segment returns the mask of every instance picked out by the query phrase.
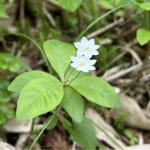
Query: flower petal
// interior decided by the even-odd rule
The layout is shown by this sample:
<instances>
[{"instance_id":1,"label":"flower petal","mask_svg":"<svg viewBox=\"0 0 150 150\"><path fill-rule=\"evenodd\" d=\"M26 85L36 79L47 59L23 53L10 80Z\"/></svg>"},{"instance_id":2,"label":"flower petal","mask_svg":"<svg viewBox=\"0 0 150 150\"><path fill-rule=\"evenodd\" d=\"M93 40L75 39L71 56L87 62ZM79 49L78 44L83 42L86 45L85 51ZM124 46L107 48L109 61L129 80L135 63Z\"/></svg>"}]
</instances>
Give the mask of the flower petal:
<instances>
[{"instance_id":1,"label":"flower petal","mask_svg":"<svg viewBox=\"0 0 150 150\"><path fill-rule=\"evenodd\" d=\"M88 41L89 40L85 37L84 36L81 40L81 43L87 43Z\"/></svg>"},{"instance_id":2,"label":"flower petal","mask_svg":"<svg viewBox=\"0 0 150 150\"><path fill-rule=\"evenodd\" d=\"M83 50L78 50L77 53L77 55L82 56L84 54Z\"/></svg>"},{"instance_id":3,"label":"flower petal","mask_svg":"<svg viewBox=\"0 0 150 150\"><path fill-rule=\"evenodd\" d=\"M75 42L74 44L77 49L80 48L80 44L81 46L80 42Z\"/></svg>"},{"instance_id":4,"label":"flower petal","mask_svg":"<svg viewBox=\"0 0 150 150\"><path fill-rule=\"evenodd\" d=\"M93 47L96 51L99 47L100 49L100 45L95 45Z\"/></svg>"},{"instance_id":5,"label":"flower petal","mask_svg":"<svg viewBox=\"0 0 150 150\"><path fill-rule=\"evenodd\" d=\"M90 45L94 45L95 44L95 40L94 39L90 39L89 42Z\"/></svg>"},{"instance_id":6,"label":"flower petal","mask_svg":"<svg viewBox=\"0 0 150 150\"><path fill-rule=\"evenodd\" d=\"M99 52L95 50L94 52L93 50L93 55L98 55L99 53Z\"/></svg>"},{"instance_id":7,"label":"flower petal","mask_svg":"<svg viewBox=\"0 0 150 150\"><path fill-rule=\"evenodd\" d=\"M96 60L94 59L92 60L90 60L90 65L94 65L96 62Z\"/></svg>"},{"instance_id":8,"label":"flower petal","mask_svg":"<svg viewBox=\"0 0 150 150\"><path fill-rule=\"evenodd\" d=\"M76 61L76 57L75 56L71 56L71 61L74 61L72 62Z\"/></svg>"},{"instance_id":9,"label":"flower petal","mask_svg":"<svg viewBox=\"0 0 150 150\"><path fill-rule=\"evenodd\" d=\"M92 70L96 70L97 69L93 66L89 66L91 67L89 68L92 72Z\"/></svg>"}]
</instances>

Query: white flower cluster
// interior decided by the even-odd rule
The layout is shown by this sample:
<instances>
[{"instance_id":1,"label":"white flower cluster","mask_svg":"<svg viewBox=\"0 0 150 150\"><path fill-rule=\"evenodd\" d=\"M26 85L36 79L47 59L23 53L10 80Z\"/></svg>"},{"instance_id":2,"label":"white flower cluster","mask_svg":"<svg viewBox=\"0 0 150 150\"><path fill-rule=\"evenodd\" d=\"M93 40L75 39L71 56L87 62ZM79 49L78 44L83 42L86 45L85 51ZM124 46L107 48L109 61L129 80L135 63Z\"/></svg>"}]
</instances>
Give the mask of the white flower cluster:
<instances>
[{"instance_id":1,"label":"white flower cluster","mask_svg":"<svg viewBox=\"0 0 150 150\"><path fill-rule=\"evenodd\" d=\"M77 54L76 56L72 56L71 59L72 61L71 66L74 68L79 71L88 72L96 69L95 68L93 65L97 62L96 61L95 59L91 59L91 58L93 55L97 55L99 54L98 51L97 51L100 46L95 44L95 40L93 39L88 40L86 37L83 37L80 42L75 42L74 44L77 49Z\"/></svg>"}]
</instances>

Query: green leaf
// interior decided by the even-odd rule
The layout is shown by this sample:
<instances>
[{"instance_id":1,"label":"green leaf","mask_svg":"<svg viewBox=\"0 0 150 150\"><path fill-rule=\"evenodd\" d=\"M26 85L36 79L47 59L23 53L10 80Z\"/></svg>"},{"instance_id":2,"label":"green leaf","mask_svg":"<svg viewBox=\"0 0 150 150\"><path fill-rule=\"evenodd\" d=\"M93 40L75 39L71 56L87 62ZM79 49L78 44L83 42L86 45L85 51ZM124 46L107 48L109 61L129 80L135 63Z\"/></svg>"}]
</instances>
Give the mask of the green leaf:
<instances>
[{"instance_id":1,"label":"green leaf","mask_svg":"<svg viewBox=\"0 0 150 150\"><path fill-rule=\"evenodd\" d=\"M63 79L64 81L64 76L67 69L71 61L71 56L75 55L76 51L74 47L70 44L62 42L55 40L50 40L45 42L44 41L43 49L44 47L44 51L47 57L53 68L58 74L62 81Z\"/></svg>"},{"instance_id":2,"label":"green leaf","mask_svg":"<svg viewBox=\"0 0 150 150\"><path fill-rule=\"evenodd\" d=\"M64 93L65 93L63 98L62 105L62 106L71 117L74 121L79 122L81 122L83 118L84 108L84 101L80 95L80 93L79 95L76 91L69 87L66 87Z\"/></svg>"},{"instance_id":3,"label":"green leaf","mask_svg":"<svg viewBox=\"0 0 150 150\"><path fill-rule=\"evenodd\" d=\"M5 123L7 120L7 119L4 114L3 115L0 111L0 125Z\"/></svg>"},{"instance_id":4,"label":"green leaf","mask_svg":"<svg viewBox=\"0 0 150 150\"><path fill-rule=\"evenodd\" d=\"M11 95L11 93L6 89L8 88L4 89L0 89L0 102L6 102L10 101Z\"/></svg>"},{"instance_id":5,"label":"green leaf","mask_svg":"<svg viewBox=\"0 0 150 150\"><path fill-rule=\"evenodd\" d=\"M13 0L9 0L9 3L13 3L15 1Z\"/></svg>"},{"instance_id":6,"label":"green leaf","mask_svg":"<svg viewBox=\"0 0 150 150\"><path fill-rule=\"evenodd\" d=\"M145 1L143 0L133 0L133 2L142 3Z\"/></svg>"},{"instance_id":7,"label":"green leaf","mask_svg":"<svg viewBox=\"0 0 150 150\"><path fill-rule=\"evenodd\" d=\"M44 122L44 127L46 125L49 120L50 120L50 122L47 127L48 131L49 130L53 128L57 125L58 119L57 115L53 114L54 115L49 116L47 120Z\"/></svg>"},{"instance_id":8,"label":"green leaf","mask_svg":"<svg viewBox=\"0 0 150 150\"><path fill-rule=\"evenodd\" d=\"M11 106L7 105L1 105L0 103L0 124L4 124L5 122L13 117L14 117L15 114L14 111Z\"/></svg>"},{"instance_id":9,"label":"green leaf","mask_svg":"<svg viewBox=\"0 0 150 150\"><path fill-rule=\"evenodd\" d=\"M17 92L19 93L25 85L29 83L31 81L35 79L42 78L50 78L54 80L54 79L56 80L58 79L56 79L51 75L45 72L41 71L28 71L30 72L26 72L20 75L14 80L13 81L9 86L8 89L10 91Z\"/></svg>"},{"instance_id":10,"label":"green leaf","mask_svg":"<svg viewBox=\"0 0 150 150\"><path fill-rule=\"evenodd\" d=\"M8 53L0 53L0 70L7 70L14 73L20 72L18 71L22 68L20 67L26 67L27 69L27 65L26 65L19 59L12 55Z\"/></svg>"},{"instance_id":11,"label":"green leaf","mask_svg":"<svg viewBox=\"0 0 150 150\"><path fill-rule=\"evenodd\" d=\"M56 108L61 101L63 97L63 87L61 83L57 80L54 78L50 78L46 77L44 78L40 78L33 80L30 82L21 90L19 98L17 105L17 111L16 116L17 120L24 120L33 118L39 115L43 114Z\"/></svg>"},{"instance_id":12,"label":"green leaf","mask_svg":"<svg viewBox=\"0 0 150 150\"><path fill-rule=\"evenodd\" d=\"M142 9L150 11L150 2L143 2L145 3L141 3L139 4Z\"/></svg>"},{"instance_id":13,"label":"green leaf","mask_svg":"<svg viewBox=\"0 0 150 150\"><path fill-rule=\"evenodd\" d=\"M137 41L141 44L139 45L143 45L149 42L150 40L150 30L146 30L146 29L141 28L137 30L137 36L136 34Z\"/></svg>"},{"instance_id":14,"label":"green leaf","mask_svg":"<svg viewBox=\"0 0 150 150\"><path fill-rule=\"evenodd\" d=\"M8 16L6 12L4 2L1 1L0 4L0 17L3 18L7 18Z\"/></svg>"},{"instance_id":15,"label":"green leaf","mask_svg":"<svg viewBox=\"0 0 150 150\"><path fill-rule=\"evenodd\" d=\"M9 84L8 80L4 78L1 78L0 76L0 102L8 102L10 100L12 93L7 90L7 88Z\"/></svg>"},{"instance_id":16,"label":"green leaf","mask_svg":"<svg viewBox=\"0 0 150 150\"><path fill-rule=\"evenodd\" d=\"M83 0L48 0L51 2L57 5L66 10L71 11L75 11L80 5L82 1Z\"/></svg>"},{"instance_id":17,"label":"green leaf","mask_svg":"<svg viewBox=\"0 0 150 150\"><path fill-rule=\"evenodd\" d=\"M77 142L86 149L89 150L94 150L96 148L97 144L95 129L93 127L91 123L91 121L86 118L85 118L81 121L83 122L71 124L66 120L64 120L63 125L66 130L68 130L71 135L76 142Z\"/></svg>"},{"instance_id":18,"label":"green leaf","mask_svg":"<svg viewBox=\"0 0 150 150\"><path fill-rule=\"evenodd\" d=\"M103 0L99 0L100 5L106 9L113 9L114 8L112 0L110 1Z\"/></svg>"},{"instance_id":19,"label":"green leaf","mask_svg":"<svg viewBox=\"0 0 150 150\"><path fill-rule=\"evenodd\" d=\"M108 83L101 79L96 77L91 76L87 76L87 77L76 78L71 84L70 86L72 87L85 97L90 101L91 101L99 105L107 107L115 108L119 108L120 106L119 98L118 97L114 90Z\"/></svg>"}]
</instances>

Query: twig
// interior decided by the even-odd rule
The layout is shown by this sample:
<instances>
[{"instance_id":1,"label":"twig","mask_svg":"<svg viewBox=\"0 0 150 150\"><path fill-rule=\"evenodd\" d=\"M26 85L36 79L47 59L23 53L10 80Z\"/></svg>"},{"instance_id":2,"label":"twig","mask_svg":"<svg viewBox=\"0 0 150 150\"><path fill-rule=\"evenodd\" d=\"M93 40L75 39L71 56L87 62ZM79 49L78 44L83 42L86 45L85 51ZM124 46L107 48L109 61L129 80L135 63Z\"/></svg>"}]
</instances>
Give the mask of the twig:
<instances>
[{"instance_id":1,"label":"twig","mask_svg":"<svg viewBox=\"0 0 150 150\"><path fill-rule=\"evenodd\" d=\"M25 0L21 0L20 3L20 18L22 27L24 30L25 24L25 19L24 10L25 4Z\"/></svg>"},{"instance_id":2,"label":"twig","mask_svg":"<svg viewBox=\"0 0 150 150\"><path fill-rule=\"evenodd\" d=\"M135 40L132 41L132 42L127 45L125 42L121 42L124 44L120 47L125 47L123 48L122 49L128 52L134 57L138 64L142 64L142 62L139 56L138 55L131 47L132 46L138 42Z\"/></svg>"},{"instance_id":3,"label":"twig","mask_svg":"<svg viewBox=\"0 0 150 150\"><path fill-rule=\"evenodd\" d=\"M113 22L109 24L105 27L97 30L87 35L88 38L92 38L105 32L113 28L118 25L119 25L124 22L124 18L119 18L121 19L116 20Z\"/></svg>"},{"instance_id":4,"label":"twig","mask_svg":"<svg viewBox=\"0 0 150 150\"><path fill-rule=\"evenodd\" d=\"M72 150L76 150L76 142L73 142Z\"/></svg>"},{"instance_id":5,"label":"twig","mask_svg":"<svg viewBox=\"0 0 150 150\"><path fill-rule=\"evenodd\" d=\"M127 53L129 52L127 51L128 50L124 51L117 56L109 63L108 62L108 67L109 67L121 58ZM137 43L136 39L135 41L134 39L133 41L127 44L124 43L124 45L126 45L124 49L126 49L127 47L127 49L133 46L133 45ZM119 46L121 49L123 49L121 48L125 46L122 46L121 47Z\"/></svg>"},{"instance_id":6,"label":"twig","mask_svg":"<svg viewBox=\"0 0 150 150\"><path fill-rule=\"evenodd\" d=\"M104 79L108 81L111 81L120 77L126 74L127 74L132 71L135 70L137 71L142 68L142 64L137 64L139 65L135 65L127 69L120 71L118 69L118 73L117 73L113 75L112 74L107 77L105 77L103 76Z\"/></svg>"},{"instance_id":7,"label":"twig","mask_svg":"<svg viewBox=\"0 0 150 150\"><path fill-rule=\"evenodd\" d=\"M121 49L125 50L109 64L109 66L113 63L115 62L123 56L128 52L130 53L137 62L137 64L133 66L129 67L131 68L124 69L120 71L120 68L119 68L115 71L118 73L114 74L110 73L110 72L108 73L106 72L103 77L105 80L110 81L111 81L120 77L124 75L129 73L130 72L134 70L136 70L136 71L141 69L143 65L143 63L138 55L131 47L132 46L136 43L136 40L132 41L131 43L127 44L123 42L122 44L124 44L120 47L125 47Z\"/></svg>"},{"instance_id":8,"label":"twig","mask_svg":"<svg viewBox=\"0 0 150 150\"><path fill-rule=\"evenodd\" d=\"M138 64L142 64L142 62L140 58L134 50L129 47L126 47L125 50L129 52L130 54L131 52L131 54L135 59L138 63Z\"/></svg>"},{"instance_id":9,"label":"twig","mask_svg":"<svg viewBox=\"0 0 150 150\"><path fill-rule=\"evenodd\" d=\"M42 8L44 13L48 19L49 21L52 25L53 26L55 27L56 26L56 22L55 21L50 13L50 11L49 13L47 9L46 8L46 4L44 0L43 3L43 7Z\"/></svg>"},{"instance_id":10,"label":"twig","mask_svg":"<svg viewBox=\"0 0 150 150\"><path fill-rule=\"evenodd\" d=\"M124 5L123 5L119 7L118 7L107 12L96 19L91 22L78 36L76 39L77 40L78 40L86 33L87 33L88 30L92 28L95 24L109 15L120 9L124 7Z\"/></svg>"}]
</instances>

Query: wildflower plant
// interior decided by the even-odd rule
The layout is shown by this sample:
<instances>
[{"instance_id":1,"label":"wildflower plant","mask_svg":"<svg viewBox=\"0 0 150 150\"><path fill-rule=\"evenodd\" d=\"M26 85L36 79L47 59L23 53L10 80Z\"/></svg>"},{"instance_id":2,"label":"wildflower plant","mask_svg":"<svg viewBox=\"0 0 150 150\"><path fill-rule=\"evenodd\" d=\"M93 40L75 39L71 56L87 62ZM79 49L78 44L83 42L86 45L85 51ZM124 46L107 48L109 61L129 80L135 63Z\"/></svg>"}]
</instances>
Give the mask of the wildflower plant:
<instances>
[{"instance_id":1,"label":"wildflower plant","mask_svg":"<svg viewBox=\"0 0 150 150\"><path fill-rule=\"evenodd\" d=\"M54 127L57 123L58 119L62 123L63 127L68 131L73 139L86 149L94 149L97 144L95 131L93 125L90 120L85 117L84 114L85 101L87 100L101 106L112 108L119 108L120 105L118 97L114 90L107 82L102 79L98 77L93 76L88 72L95 70L95 66L96 60L91 57L99 54L98 49L100 46L95 44L94 38L89 40L87 38L83 37L80 42L75 42L74 45L56 40L49 40L43 43L43 50L48 62L49 66L47 66L54 70L52 74L43 71L35 70L26 72L20 75L9 85L8 89L19 94L17 103L17 107L16 116L17 120L22 120L31 119L48 112L51 112L52 115L47 120L41 133L49 126ZM63 116L60 110L66 112L70 117ZM38 138L36 138L31 147L36 142Z\"/></svg>"}]
</instances>

